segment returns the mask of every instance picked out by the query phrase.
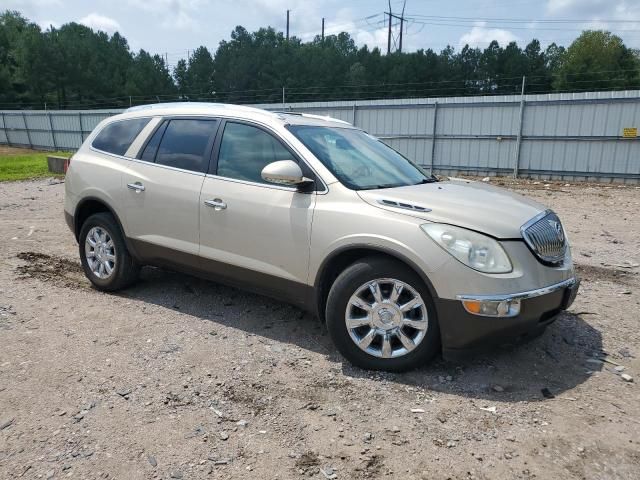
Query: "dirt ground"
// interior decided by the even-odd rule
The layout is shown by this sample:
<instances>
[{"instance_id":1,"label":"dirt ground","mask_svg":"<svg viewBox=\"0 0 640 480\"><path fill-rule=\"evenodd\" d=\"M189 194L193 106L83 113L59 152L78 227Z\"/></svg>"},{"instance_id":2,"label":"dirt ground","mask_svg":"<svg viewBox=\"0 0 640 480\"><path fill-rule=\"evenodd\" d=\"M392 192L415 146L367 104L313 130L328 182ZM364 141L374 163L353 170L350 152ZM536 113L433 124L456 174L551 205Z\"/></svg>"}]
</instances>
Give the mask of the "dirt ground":
<instances>
[{"instance_id":1,"label":"dirt ground","mask_svg":"<svg viewBox=\"0 0 640 480\"><path fill-rule=\"evenodd\" d=\"M407 374L369 373L344 363L317 321L289 305L209 282L157 269L146 268L138 285L118 295L95 292L81 273L75 241L64 223L62 212L64 185L57 180L0 184L0 478L144 479L148 478L337 479L397 478L402 479L640 479L640 300L640 188L632 186L591 186L538 182L506 182L509 187L553 207L565 222L583 284L575 304L538 338L517 348L502 349L460 364L439 361Z\"/></svg>"},{"instance_id":2,"label":"dirt ground","mask_svg":"<svg viewBox=\"0 0 640 480\"><path fill-rule=\"evenodd\" d=\"M39 151L18 147L10 147L6 145L0 145L0 155L27 155L33 153L41 153Z\"/></svg>"}]
</instances>

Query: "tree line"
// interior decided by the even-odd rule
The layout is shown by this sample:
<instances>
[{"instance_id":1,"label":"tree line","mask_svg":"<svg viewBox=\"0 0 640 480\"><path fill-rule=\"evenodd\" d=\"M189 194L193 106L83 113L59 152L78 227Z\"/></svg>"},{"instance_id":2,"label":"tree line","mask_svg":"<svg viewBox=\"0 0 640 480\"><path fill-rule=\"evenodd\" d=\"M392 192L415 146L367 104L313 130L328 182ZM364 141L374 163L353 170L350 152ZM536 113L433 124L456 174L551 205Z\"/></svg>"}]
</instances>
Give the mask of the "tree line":
<instances>
[{"instance_id":1,"label":"tree line","mask_svg":"<svg viewBox=\"0 0 640 480\"><path fill-rule=\"evenodd\" d=\"M44 30L14 10L0 14L0 108L83 108L121 107L158 101L199 100L241 103L269 103L282 101L283 91L287 102L503 94L520 93L524 75L526 93L627 89L640 88L640 52L627 47L619 37L605 31L585 31L567 48L554 43L543 49L535 38L523 48L513 41L504 47L494 40L484 49L466 46L458 51L449 46L438 53L429 48L413 52L384 55L378 48L359 47L347 32L303 42L297 38L286 39L283 34L270 27L251 32L240 26L232 30L230 39L221 41L214 54L202 45L171 70L162 56L142 50L132 52L126 39L117 32L112 35L73 22Z\"/></svg>"}]
</instances>

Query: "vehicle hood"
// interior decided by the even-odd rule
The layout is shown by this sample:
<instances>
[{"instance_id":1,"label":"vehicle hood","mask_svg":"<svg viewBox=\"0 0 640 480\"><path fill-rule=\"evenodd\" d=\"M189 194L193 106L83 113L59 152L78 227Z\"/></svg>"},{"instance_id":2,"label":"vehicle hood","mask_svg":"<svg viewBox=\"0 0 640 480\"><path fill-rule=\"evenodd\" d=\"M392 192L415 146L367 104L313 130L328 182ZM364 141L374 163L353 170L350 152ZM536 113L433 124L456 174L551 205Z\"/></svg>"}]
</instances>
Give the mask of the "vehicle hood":
<instances>
[{"instance_id":1,"label":"vehicle hood","mask_svg":"<svg viewBox=\"0 0 640 480\"><path fill-rule=\"evenodd\" d=\"M519 194L480 182L453 178L444 181L394 188L370 190L361 190L357 192L362 199L373 206L424 219L433 222L445 223L459 226L488 234L501 239L521 238L520 227L538 214L546 210L544 206ZM419 211L411 206L430 210ZM397 202L397 207L388 202ZM398 204L405 204L404 208Z\"/></svg>"}]
</instances>

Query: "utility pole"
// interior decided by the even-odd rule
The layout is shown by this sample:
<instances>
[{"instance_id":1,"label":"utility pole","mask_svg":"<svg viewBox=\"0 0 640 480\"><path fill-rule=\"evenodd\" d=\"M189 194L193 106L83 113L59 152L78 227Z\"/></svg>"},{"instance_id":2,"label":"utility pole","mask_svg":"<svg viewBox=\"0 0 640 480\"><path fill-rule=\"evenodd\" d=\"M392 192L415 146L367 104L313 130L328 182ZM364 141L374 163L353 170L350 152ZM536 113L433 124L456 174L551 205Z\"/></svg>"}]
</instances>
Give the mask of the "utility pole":
<instances>
[{"instance_id":1,"label":"utility pole","mask_svg":"<svg viewBox=\"0 0 640 480\"><path fill-rule=\"evenodd\" d=\"M290 10L287 10L286 25L286 39L288 42L289 38L290 20Z\"/></svg>"},{"instance_id":2,"label":"utility pole","mask_svg":"<svg viewBox=\"0 0 640 480\"><path fill-rule=\"evenodd\" d=\"M406 0L404 0L402 12L400 18L400 27L399 46L399 50L400 54L402 52L403 38L403 33L404 15L406 4Z\"/></svg>"},{"instance_id":3,"label":"utility pole","mask_svg":"<svg viewBox=\"0 0 640 480\"><path fill-rule=\"evenodd\" d=\"M397 15L392 12L391 6L391 2L389 0L389 11L384 13L389 16L388 29L388 37L387 54L391 54L392 32L392 23L394 18L400 21L400 30L398 38L397 51L401 53L403 45L403 38L404 22L405 20L404 15L406 4L406 0L405 0L403 6L401 15Z\"/></svg>"},{"instance_id":4,"label":"utility pole","mask_svg":"<svg viewBox=\"0 0 640 480\"><path fill-rule=\"evenodd\" d=\"M392 16L391 12L384 12L389 16L388 31L388 43L387 54L390 54L391 50L391 36L392 20Z\"/></svg>"},{"instance_id":5,"label":"utility pole","mask_svg":"<svg viewBox=\"0 0 640 480\"><path fill-rule=\"evenodd\" d=\"M321 35L322 43L324 43L325 35L325 18L322 18L322 33Z\"/></svg>"}]
</instances>

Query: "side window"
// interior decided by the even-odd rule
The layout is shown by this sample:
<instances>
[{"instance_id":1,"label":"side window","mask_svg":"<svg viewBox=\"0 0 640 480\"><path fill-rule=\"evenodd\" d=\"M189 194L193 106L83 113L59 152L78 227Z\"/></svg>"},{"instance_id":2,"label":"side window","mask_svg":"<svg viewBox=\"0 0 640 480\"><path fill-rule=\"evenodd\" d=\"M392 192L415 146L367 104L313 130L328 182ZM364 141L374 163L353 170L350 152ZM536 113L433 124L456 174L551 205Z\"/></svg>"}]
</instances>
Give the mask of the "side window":
<instances>
[{"instance_id":1,"label":"side window","mask_svg":"<svg viewBox=\"0 0 640 480\"><path fill-rule=\"evenodd\" d=\"M101 130L93 141L92 146L97 149L106 152L118 155L124 155L135 139L150 120L149 118L138 118L128 120L116 121L107 125Z\"/></svg>"},{"instance_id":2,"label":"side window","mask_svg":"<svg viewBox=\"0 0 640 480\"><path fill-rule=\"evenodd\" d=\"M261 177L261 170L270 163L281 160L292 160L293 156L279 141L270 134L258 128L244 124L227 122L224 131L220 147L217 166L217 175L230 178L262 183L267 183Z\"/></svg>"},{"instance_id":3,"label":"side window","mask_svg":"<svg viewBox=\"0 0 640 480\"><path fill-rule=\"evenodd\" d=\"M211 136L216 132L217 120L174 119L169 121L161 140L155 158L155 163L192 171L203 172L207 170L209 157L205 155Z\"/></svg>"},{"instance_id":4,"label":"side window","mask_svg":"<svg viewBox=\"0 0 640 480\"><path fill-rule=\"evenodd\" d=\"M154 162L159 145L168 124L168 121L164 121L158 129L155 132L145 147L140 159L150 162Z\"/></svg>"}]
</instances>

